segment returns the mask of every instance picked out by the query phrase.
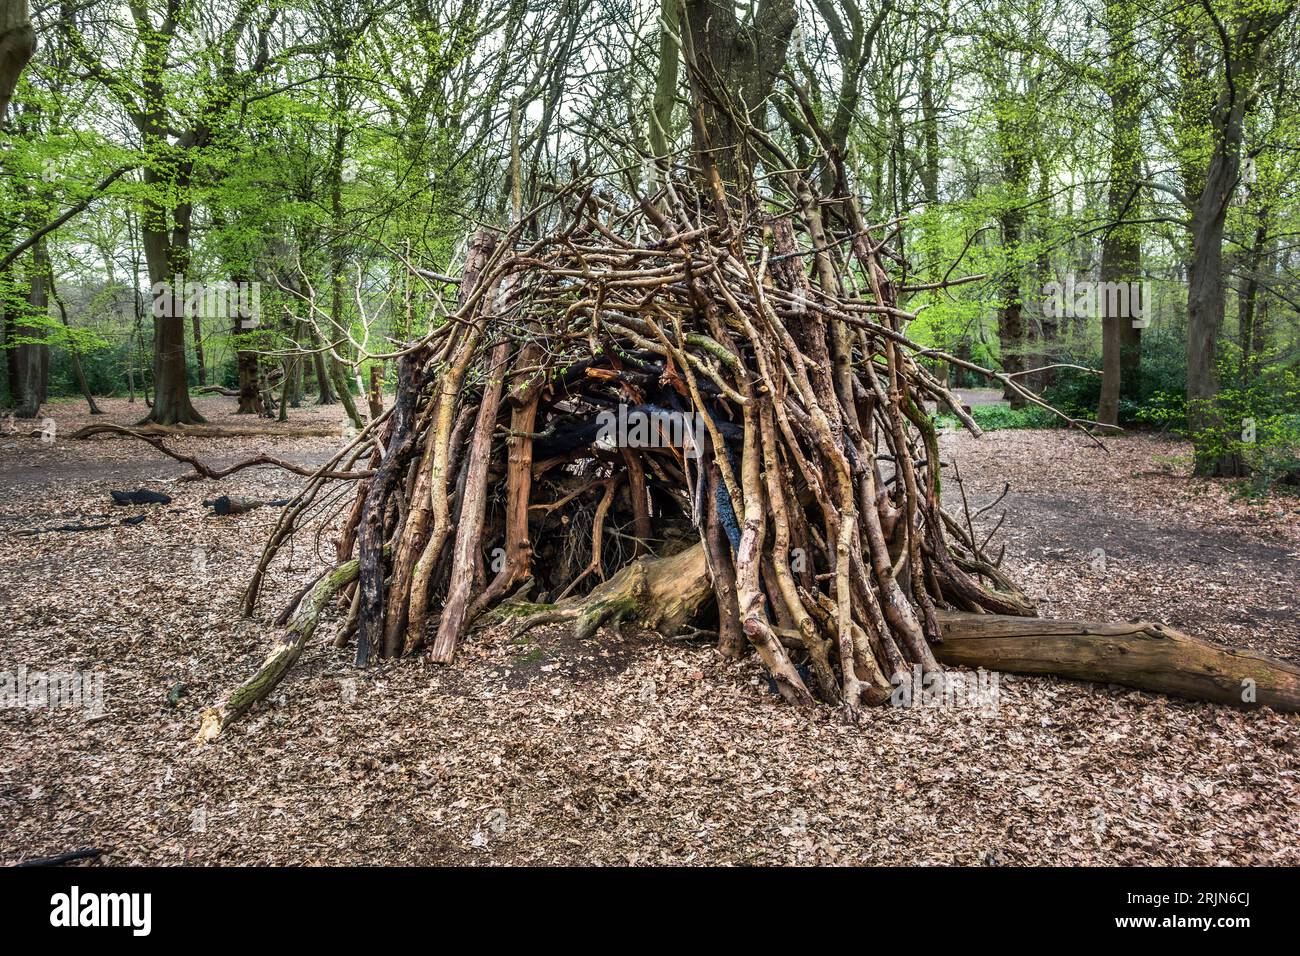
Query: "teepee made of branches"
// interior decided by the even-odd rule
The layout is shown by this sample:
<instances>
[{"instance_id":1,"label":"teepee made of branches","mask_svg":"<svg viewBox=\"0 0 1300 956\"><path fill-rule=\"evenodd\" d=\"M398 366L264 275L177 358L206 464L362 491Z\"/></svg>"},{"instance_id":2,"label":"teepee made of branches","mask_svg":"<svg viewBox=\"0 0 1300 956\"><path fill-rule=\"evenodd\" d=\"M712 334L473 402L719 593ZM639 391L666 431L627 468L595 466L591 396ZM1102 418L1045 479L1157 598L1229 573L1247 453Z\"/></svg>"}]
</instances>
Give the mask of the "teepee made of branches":
<instances>
[{"instance_id":1,"label":"teepee made of branches","mask_svg":"<svg viewBox=\"0 0 1300 956\"><path fill-rule=\"evenodd\" d=\"M244 596L244 612L253 613L265 574L287 543L306 529L320 535L322 502L349 499L335 544L338 564L300 590L278 621L287 628L255 676L205 713L200 738L211 739L277 684L324 618L337 610L336 644L354 646L356 663L422 654L449 664L473 626L493 622L519 630L557 623L590 638L606 623L713 634L727 658L756 652L784 698L800 706L823 700L850 716L888 699L900 673L940 671L935 651L968 636L945 655L958 663L1110 680L1232 703L1243 673L1264 686L1262 701L1293 709L1300 700L1300 670L1240 652L1222 651L1158 626L1037 622L1032 605L999 568L965 516L944 510L939 444L929 408L943 408L978 435L979 429L929 365L944 362L978 371L1040 404L1017 380L924 347L908 337L907 264L889 245L901 223L867 224L842 167L831 159L826 193L796 171L774 176L738 202L713 178L659 169L654 191L639 190L630 177L573 178L506 230L480 230L469 239L453 302L426 335L393 353L397 389L391 405L313 475L283 511Z\"/></svg>"}]
</instances>

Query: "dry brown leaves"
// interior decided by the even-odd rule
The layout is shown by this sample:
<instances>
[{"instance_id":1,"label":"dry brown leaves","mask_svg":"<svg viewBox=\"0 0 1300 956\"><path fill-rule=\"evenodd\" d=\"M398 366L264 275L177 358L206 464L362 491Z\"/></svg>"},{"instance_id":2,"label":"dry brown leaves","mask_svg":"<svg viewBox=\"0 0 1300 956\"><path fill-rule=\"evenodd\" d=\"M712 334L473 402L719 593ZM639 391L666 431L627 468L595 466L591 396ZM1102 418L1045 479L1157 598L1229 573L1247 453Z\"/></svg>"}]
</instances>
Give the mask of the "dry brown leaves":
<instances>
[{"instance_id":1,"label":"dry brown leaves","mask_svg":"<svg viewBox=\"0 0 1300 956\"><path fill-rule=\"evenodd\" d=\"M302 479L261 468L220 483L175 483L183 468L126 439L76 443L0 438L0 617L5 623L1 668L105 671L109 717L92 723L66 710L0 710L0 862L94 845L114 863L1103 863L1300 863L1299 718L1268 713L1246 714L1119 689L1004 675L996 717L963 710L874 710L852 727L828 711L801 715L780 703L755 663L728 664L707 647L606 631L582 645L558 631L536 632L517 644L501 631L473 636L453 668L406 661L357 672L322 638L271 700L214 746L192 744L198 711L251 672L270 639L269 621L319 558L302 545L271 577L258 620L239 619L237 598L276 514L273 508L225 519L210 518L200 501L227 492L266 498L290 494ZM1056 616L1157 618L1194 633L1300 657L1294 600L1298 537L1294 503L1245 504L1224 487L1162 472L1164 459L1186 453L1180 444L1141 436L1114 440L1107 457L1064 432L1001 432L980 440L946 437L976 498L985 503L1010 480L1007 567ZM185 449L222 464L264 450L301 462L322 462L335 443L319 438L184 440ZM18 538L19 529L144 513L147 521L133 528ZM113 508L107 491L140 486L173 494L172 505ZM64 434L89 420L75 404L51 406ZM204 399L204 413L219 422L234 408L230 399ZM110 401L111 420L129 424L140 410ZM337 417L337 408L294 411L300 419ZM165 699L178 682L188 686L174 710ZM1105 548L1104 572L1090 555Z\"/></svg>"}]
</instances>

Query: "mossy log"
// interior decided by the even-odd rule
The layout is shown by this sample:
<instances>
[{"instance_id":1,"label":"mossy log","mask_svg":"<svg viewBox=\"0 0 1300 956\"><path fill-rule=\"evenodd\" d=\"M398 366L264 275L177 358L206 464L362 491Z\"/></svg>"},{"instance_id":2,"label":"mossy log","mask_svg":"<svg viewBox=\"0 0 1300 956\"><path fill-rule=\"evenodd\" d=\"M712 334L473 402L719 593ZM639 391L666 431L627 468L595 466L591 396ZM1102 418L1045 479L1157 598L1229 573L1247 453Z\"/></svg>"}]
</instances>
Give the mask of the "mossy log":
<instances>
[{"instance_id":1,"label":"mossy log","mask_svg":"<svg viewBox=\"0 0 1300 956\"><path fill-rule=\"evenodd\" d=\"M222 703L204 710L196 740L204 742L216 739L223 730L271 692L284 677L316 630L321 614L335 595L358 577L359 560L354 559L342 564L321 578L301 600L294 612L285 631L253 677L237 688Z\"/></svg>"},{"instance_id":2,"label":"mossy log","mask_svg":"<svg viewBox=\"0 0 1300 956\"><path fill-rule=\"evenodd\" d=\"M517 634L547 623L572 621L575 636L583 640L593 635L601 625L627 622L666 635L675 635L691 622L714 594L702 546L696 545L666 557L637 559L585 596L551 605L508 602L501 607L502 615L520 618Z\"/></svg>"}]
</instances>

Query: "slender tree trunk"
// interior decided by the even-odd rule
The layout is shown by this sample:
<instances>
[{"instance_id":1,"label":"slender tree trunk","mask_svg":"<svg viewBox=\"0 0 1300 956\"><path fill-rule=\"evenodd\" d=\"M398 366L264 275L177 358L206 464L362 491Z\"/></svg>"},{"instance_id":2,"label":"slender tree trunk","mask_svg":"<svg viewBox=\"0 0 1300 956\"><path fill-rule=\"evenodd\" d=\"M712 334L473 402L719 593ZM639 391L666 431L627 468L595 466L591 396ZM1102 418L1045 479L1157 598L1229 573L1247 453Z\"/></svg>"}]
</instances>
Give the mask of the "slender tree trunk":
<instances>
[{"instance_id":1,"label":"slender tree trunk","mask_svg":"<svg viewBox=\"0 0 1300 956\"><path fill-rule=\"evenodd\" d=\"M648 138L651 152L655 160L654 174L657 178L661 162L666 165L671 143L671 122L679 76L679 52L676 38L680 31L679 0L662 0L660 7L661 26L659 40L659 54L654 91L649 120ZM651 184L650 192L654 192L657 184Z\"/></svg>"},{"instance_id":2,"label":"slender tree trunk","mask_svg":"<svg viewBox=\"0 0 1300 956\"><path fill-rule=\"evenodd\" d=\"M1024 370L1025 327L1019 269L1009 260L1001 290L1003 302L999 309L998 320L998 332L1002 370L1009 375L1016 375ZM1021 244L1024 222L1024 215L1018 208L1003 213L1002 220L1004 246L1008 251L1008 259L1013 259ZM1013 409L1023 407L1024 399L1009 387L1003 393Z\"/></svg>"},{"instance_id":3,"label":"slender tree trunk","mask_svg":"<svg viewBox=\"0 0 1300 956\"><path fill-rule=\"evenodd\" d=\"M245 348L237 350L237 369L239 396L236 414L249 414L260 415L267 412L261 397L261 372L258 351ZM245 320L251 318L243 313L241 307L233 310L233 322L232 335L237 340L242 335L246 334ZM242 277L236 276L230 280L234 289L241 289L245 281ZM242 303L244 298L236 293L234 301Z\"/></svg>"},{"instance_id":4,"label":"slender tree trunk","mask_svg":"<svg viewBox=\"0 0 1300 956\"><path fill-rule=\"evenodd\" d=\"M940 166L938 110L936 100L934 73L935 63L939 45L937 40L926 42L923 50L920 83L920 100L922 119L923 162L920 172L926 206L932 209L939 204L939 178Z\"/></svg>"},{"instance_id":5,"label":"slender tree trunk","mask_svg":"<svg viewBox=\"0 0 1300 956\"><path fill-rule=\"evenodd\" d=\"M313 348L312 358L318 393L315 405L332 405L337 401L331 383L331 378L327 369L327 355L320 350L320 337L313 333L311 337Z\"/></svg>"},{"instance_id":6,"label":"slender tree trunk","mask_svg":"<svg viewBox=\"0 0 1300 956\"><path fill-rule=\"evenodd\" d=\"M998 333L1002 371L1013 376L1025 370L1025 346L1026 342L1022 285L1022 262L1029 180L1032 168L1033 142L1030 131L1023 122L1009 115L1010 108L1005 103L999 116L997 136L1005 189L1001 208L998 213L1004 262L1000 294L1001 304L998 311ZM1024 400L1018 392L1006 386L1003 395L1013 409L1024 407ZM1026 110L1028 104L1016 102L1012 105L1015 110ZM1011 93L1003 93L1004 98L1009 98Z\"/></svg>"},{"instance_id":7,"label":"slender tree trunk","mask_svg":"<svg viewBox=\"0 0 1300 956\"><path fill-rule=\"evenodd\" d=\"M1251 247L1244 256L1238 294L1238 312L1239 342L1241 354L1241 372L1244 380L1249 381L1253 376L1255 365L1256 318L1258 309L1259 275L1265 259L1265 245L1267 238L1267 212L1262 210Z\"/></svg>"},{"instance_id":8,"label":"slender tree trunk","mask_svg":"<svg viewBox=\"0 0 1300 956\"><path fill-rule=\"evenodd\" d=\"M191 315L192 331L194 342L195 366L198 383L201 387L207 384L207 378L206 361L201 324L202 309L196 306Z\"/></svg>"},{"instance_id":9,"label":"slender tree trunk","mask_svg":"<svg viewBox=\"0 0 1300 956\"><path fill-rule=\"evenodd\" d=\"M342 363L334 356L335 349L347 349L344 333L345 328L343 312L344 269L345 263L341 244L336 241L330 253L330 283L331 287L329 336L336 346L324 355L324 365L350 421L358 430L364 426L347 381ZM331 217L336 232L342 231L344 209L342 196L343 166L348 128L340 123L336 130L331 150ZM341 117L344 106L341 98L338 106Z\"/></svg>"},{"instance_id":10,"label":"slender tree trunk","mask_svg":"<svg viewBox=\"0 0 1300 956\"><path fill-rule=\"evenodd\" d=\"M1129 0L1107 0L1106 13L1110 47L1108 82L1111 105L1111 140L1108 194L1108 215L1111 223L1102 240L1101 279L1103 283L1137 281L1141 268L1140 227L1124 223L1135 218L1139 203L1141 168L1140 130L1141 118L1141 66L1134 48L1136 8ZM1140 369L1140 329L1134 326L1132 316L1117 309L1119 296L1103 296L1102 328L1103 374L1097 421L1117 426L1120 395L1131 394L1138 384Z\"/></svg>"},{"instance_id":11,"label":"slender tree trunk","mask_svg":"<svg viewBox=\"0 0 1300 956\"><path fill-rule=\"evenodd\" d=\"M70 338L67 347L75 379L92 415L104 414L98 407L90 390L84 371L79 352L74 342ZM52 268L49 268L48 274L49 290L59 310L61 321L65 328L72 329L67 313L66 306L58 292L54 277ZM47 267L50 265L47 259Z\"/></svg>"}]
</instances>

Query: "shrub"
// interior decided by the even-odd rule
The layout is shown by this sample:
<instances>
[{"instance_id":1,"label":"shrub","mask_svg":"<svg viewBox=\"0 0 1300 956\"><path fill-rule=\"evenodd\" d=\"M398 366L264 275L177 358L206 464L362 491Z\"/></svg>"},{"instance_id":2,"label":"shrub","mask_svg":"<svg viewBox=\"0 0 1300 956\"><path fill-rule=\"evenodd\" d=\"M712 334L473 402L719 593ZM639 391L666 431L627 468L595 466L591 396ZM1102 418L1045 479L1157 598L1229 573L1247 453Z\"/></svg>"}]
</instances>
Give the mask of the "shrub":
<instances>
[{"instance_id":1,"label":"shrub","mask_svg":"<svg viewBox=\"0 0 1300 956\"><path fill-rule=\"evenodd\" d=\"M973 406L970 415L983 430L988 431L1011 429L1036 429L1056 427L1064 424L1061 419L1047 410L1035 405L1031 405L1015 411L1003 404ZM947 427L961 427L960 421L950 415L938 415L936 419L937 424Z\"/></svg>"}]
</instances>

